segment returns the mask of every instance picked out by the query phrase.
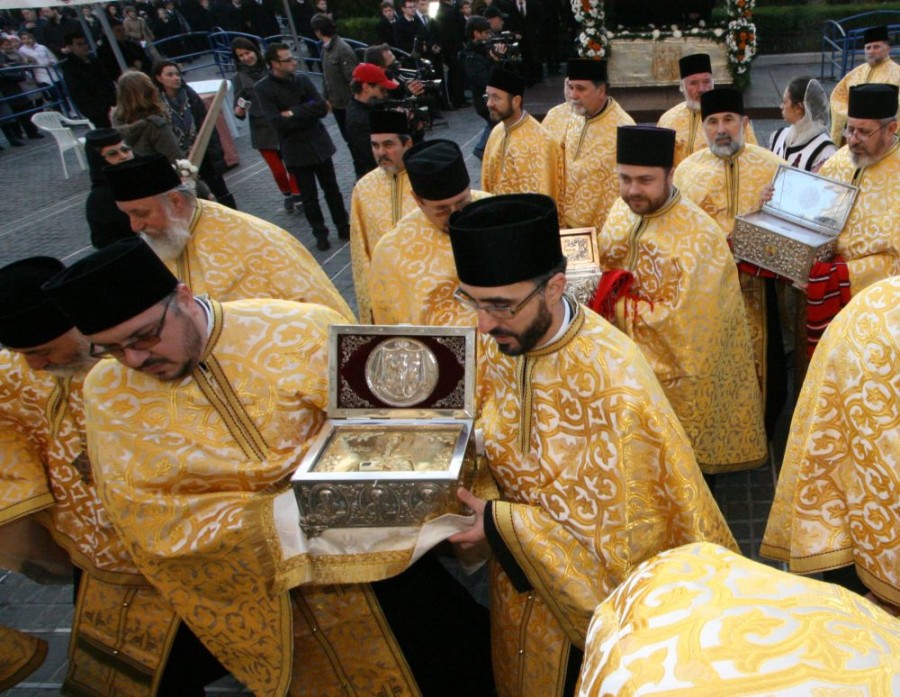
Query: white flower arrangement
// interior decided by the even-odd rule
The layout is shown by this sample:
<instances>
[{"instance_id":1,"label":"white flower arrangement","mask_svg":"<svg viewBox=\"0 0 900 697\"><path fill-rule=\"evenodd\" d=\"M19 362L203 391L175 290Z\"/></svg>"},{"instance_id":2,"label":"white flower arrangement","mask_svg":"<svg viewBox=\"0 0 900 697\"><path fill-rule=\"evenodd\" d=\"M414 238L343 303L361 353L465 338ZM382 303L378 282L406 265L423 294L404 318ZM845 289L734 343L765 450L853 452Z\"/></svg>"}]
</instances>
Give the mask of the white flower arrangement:
<instances>
[{"instance_id":1,"label":"white flower arrangement","mask_svg":"<svg viewBox=\"0 0 900 697\"><path fill-rule=\"evenodd\" d=\"M604 27L605 13L603 0L571 0L575 19L582 25L582 31L578 37L581 57L609 58L610 39L625 40L664 40L669 38L680 39L687 35L698 38L706 38L719 42L725 41L729 68L738 86L748 81L750 64L756 55L758 47L755 26L751 20L756 0L726 0L726 9L729 19L726 24L710 27L702 19L694 26L680 27L674 24L665 29L658 28L652 23L645 28L633 29L618 25L615 34Z\"/></svg>"},{"instance_id":2,"label":"white flower arrangement","mask_svg":"<svg viewBox=\"0 0 900 697\"><path fill-rule=\"evenodd\" d=\"M174 168L179 177L184 181L189 180L196 181L199 173L199 168L187 159L179 159L175 161Z\"/></svg>"}]
</instances>

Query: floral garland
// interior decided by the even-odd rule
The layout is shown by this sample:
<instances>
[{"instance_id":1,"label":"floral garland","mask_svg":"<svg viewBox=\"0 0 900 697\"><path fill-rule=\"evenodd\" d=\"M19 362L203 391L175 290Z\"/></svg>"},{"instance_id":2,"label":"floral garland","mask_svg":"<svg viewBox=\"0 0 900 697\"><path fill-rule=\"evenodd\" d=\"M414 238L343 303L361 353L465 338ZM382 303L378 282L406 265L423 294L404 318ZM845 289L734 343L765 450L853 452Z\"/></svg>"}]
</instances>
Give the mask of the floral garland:
<instances>
[{"instance_id":1,"label":"floral garland","mask_svg":"<svg viewBox=\"0 0 900 697\"><path fill-rule=\"evenodd\" d=\"M574 17L582 29L578 36L579 49L578 53L581 57L602 59L608 57L609 49L609 42L604 25L605 17L603 0L571 0Z\"/></svg>"},{"instance_id":2,"label":"floral garland","mask_svg":"<svg viewBox=\"0 0 900 697\"><path fill-rule=\"evenodd\" d=\"M605 13L603 0L571 0L574 16L583 28L578 37L580 57L609 58L610 40L614 38L624 40L662 40L670 38L705 38L719 42L725 42L729 68L737 87L744 88L749 84L749 68L757 52L756 28L751 19L756 0L726 0L725 8L729 19L727 23L717 26L708 26L701 19L696 26L685 26L671 25L667 28L657 27L653 24L637 29L618 26L614 32L604 27Z\"/></svg>"}]
</instances>

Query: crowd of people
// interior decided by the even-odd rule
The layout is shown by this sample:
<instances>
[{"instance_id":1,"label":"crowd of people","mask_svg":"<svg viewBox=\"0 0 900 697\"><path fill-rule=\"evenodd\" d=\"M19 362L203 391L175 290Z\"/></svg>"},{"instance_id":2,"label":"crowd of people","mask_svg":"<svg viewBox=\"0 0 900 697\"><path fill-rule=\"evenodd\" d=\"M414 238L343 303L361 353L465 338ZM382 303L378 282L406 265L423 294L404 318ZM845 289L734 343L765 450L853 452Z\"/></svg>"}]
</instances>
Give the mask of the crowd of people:
<instances>
[{"instance_id":1,"label":"crowd of people","mask_svg":"<svg viewBox=\"0 0 900 697\"><path fill-rule=\"evenodd\" d=\"M594 695L689 689L709 694L808 693L864 687L890 695L900 668L900 517L897 513L900 332L900 159L898 83L883 26L866 31L866 62L828 95L814 78L792 80L782 96L785 124L764 148L756 140L739 90L715 85L709 55L685 55L679 63L683 101L653 125L638 125L614 98L605 61L580 58L565 61L564 101L539 122L525 107L536 68L500 60L487 16L467 20L469 49L489 47L476 97L486 105L481 189L473 189L462 151L454 141L422 136L408 106L385 102L392 92L423 93L423 79L395 80L389 41L351 58L331 16L315 12L308 23L323 43L325 95L318 91L285 43L235 40L234 114L249 120L252 145L267 162L288 211L299 204L322 252L331 246L316 186L321 186L338 238L349 240L357 314L297 238L265 220L237 211L210 146L195 173L179 162L192 148L204 116L175 63L163 60L119 76L111 120L86 135L93 185L86 210L96 251L70 266L47 256L16 260L0 269L0 525L17 546L0 543L2 563L32 575L73 572L77 589L65 689L105 695L193 695L227 672L258 695ZM477 328L478 475L458 496L471 512L424 553L406 536L347 555L302 533L290 477L329 417L329 327L347 323ZM858 193L830 260L815 262L805 283L735 259L728 242L736 221L778 195L771 185L780 167L795 167L856 187ZM716 501L718 475L767 463L774 424L787 399L786 356L807 357L796 376L797 403L761 553L789 565L786 573L743 558ZM589 228L602 277L584 303L571 296L560 228ZM40 664L45 646L16 630L0 627L0 688L13 684ZM357 174L348 214L334 171L335 146L322 123L330 112L342 123ZM456 67L446 62L448 104L466 92L450 75L474 61L460 42ZM75 31L63 38L75 59L94 61ZM462 11L443 0L437 17ZM479 578L489 586L489 599L475 591ZM797 577L820 572L827 583Z\"/></svg>"}]
</instances>

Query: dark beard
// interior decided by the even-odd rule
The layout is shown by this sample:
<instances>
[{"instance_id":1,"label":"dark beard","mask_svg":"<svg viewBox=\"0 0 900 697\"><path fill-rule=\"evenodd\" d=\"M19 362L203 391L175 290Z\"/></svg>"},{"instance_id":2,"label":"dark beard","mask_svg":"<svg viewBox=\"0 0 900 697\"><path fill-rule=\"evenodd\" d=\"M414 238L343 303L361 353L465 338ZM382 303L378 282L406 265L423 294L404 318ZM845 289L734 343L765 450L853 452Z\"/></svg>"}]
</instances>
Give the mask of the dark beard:
<instances>
[{"instance_id":1,"label":"dark beard","mask_svg":"<svg viewBox=\"0 0 900 697\"><path fill-rule=\"evenodd\" d=\"M497 329L488 332L495 337L497 334L515 337L518 343L518 347L497 344L499 350L506 355L513 356L523 355L533 349L551 326L552 322L552 316L545 300L540 297L540 308L533 322L520 334L516 334Z\"/></svg>"}]
</instances>

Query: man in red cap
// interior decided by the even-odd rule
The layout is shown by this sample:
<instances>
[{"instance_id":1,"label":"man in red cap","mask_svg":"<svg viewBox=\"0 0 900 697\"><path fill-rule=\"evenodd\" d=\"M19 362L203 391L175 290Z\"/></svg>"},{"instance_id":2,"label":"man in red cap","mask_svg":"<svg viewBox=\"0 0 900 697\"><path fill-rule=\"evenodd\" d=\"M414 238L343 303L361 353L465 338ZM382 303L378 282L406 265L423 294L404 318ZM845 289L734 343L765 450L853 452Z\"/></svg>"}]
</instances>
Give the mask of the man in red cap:
<instances>
[{"instance_id":1,"label":"man in red cap","mask_svg":"<svg viewBox=\"0 0 900 697\"><path fill-rule=\"evenodd\" d=\"M831 93L831 141L840 146L843 142L843 129L847 121L850 87L867 83L882 83L900 86L900 64L890 59L890 38L886 25L866 29L863 35L865 62L845 75Z\"/></svg>"},{"instance_id":2,"label":"man in red cap","mask_svg":"<svg viewBox=\"0 0 900 697\"><path fill-rule=\"evenodd\" d=\"M382 67L369 63L361 63L353 69L350 89L352 96L346 114L347 133L346 137L353 161L357 180L376 168L370 141L369 115L378 104L387 98L389 90L393 90L399 87L399 83L389 78Z\"/></svg>"}]
</instances>

